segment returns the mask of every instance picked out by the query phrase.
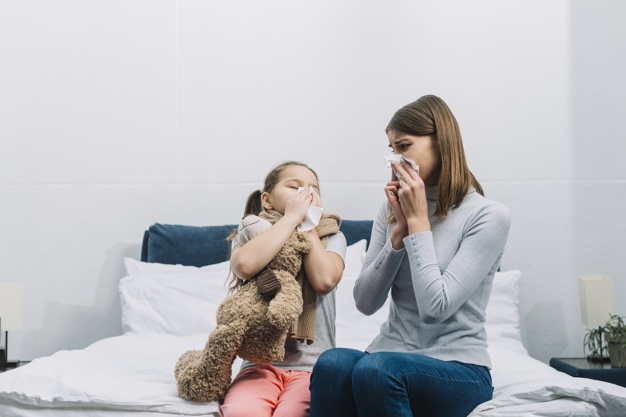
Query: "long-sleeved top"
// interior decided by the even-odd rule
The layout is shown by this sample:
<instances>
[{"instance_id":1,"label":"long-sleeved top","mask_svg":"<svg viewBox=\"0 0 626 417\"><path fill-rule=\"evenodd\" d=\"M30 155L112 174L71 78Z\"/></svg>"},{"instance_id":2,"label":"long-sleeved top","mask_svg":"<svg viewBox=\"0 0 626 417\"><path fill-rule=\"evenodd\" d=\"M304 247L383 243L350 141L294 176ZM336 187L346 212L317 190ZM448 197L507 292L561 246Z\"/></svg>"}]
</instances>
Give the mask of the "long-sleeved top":
<instances>
[{"instance_id":1,"label":"long-sleeved top","mask_svg":"<svg viewBox=\"0 0 626 417\"><path fill-rule=\"evenodd\" d=\"M485 198L473 190L466 195L460 205L454 208L441 220L434 216L436 187L426 187L431 231L406 236L403 240L405 247L398 250L392 248L390 238L394 225L385 222L391 210L385 201L375 218L370 244L361 272L354 288L354 296L358 310L367 315L374 314L391 295L388 319L381 327L379 334L367 348L368 352L388 351L416 353L448 361L453 360L491 367L484 326L486 309L494 276L499 266L510 227L510 213L506 206Z\"/></svg>"}]
</instances>

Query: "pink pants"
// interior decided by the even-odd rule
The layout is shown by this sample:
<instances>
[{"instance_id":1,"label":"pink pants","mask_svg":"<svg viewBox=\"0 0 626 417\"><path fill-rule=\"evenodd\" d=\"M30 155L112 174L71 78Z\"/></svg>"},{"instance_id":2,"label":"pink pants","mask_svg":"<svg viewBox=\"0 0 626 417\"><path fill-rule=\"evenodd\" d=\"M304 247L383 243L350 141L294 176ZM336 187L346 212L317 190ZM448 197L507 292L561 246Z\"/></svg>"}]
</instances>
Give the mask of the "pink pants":
<instances>
[{"instance_id":1,"label":"pink pants","mask_svg":"<svg viewBox=\"0 0 626 417\"><path fill-rule=\"evenodd\" d=\"M227 393L221 406L221 413L225 417L309 417L310 393L309 389L310 373L303 371L289 371L269 365L260 365L255 367L244 370L237 375Z\"/></svg>"}]
</instances>

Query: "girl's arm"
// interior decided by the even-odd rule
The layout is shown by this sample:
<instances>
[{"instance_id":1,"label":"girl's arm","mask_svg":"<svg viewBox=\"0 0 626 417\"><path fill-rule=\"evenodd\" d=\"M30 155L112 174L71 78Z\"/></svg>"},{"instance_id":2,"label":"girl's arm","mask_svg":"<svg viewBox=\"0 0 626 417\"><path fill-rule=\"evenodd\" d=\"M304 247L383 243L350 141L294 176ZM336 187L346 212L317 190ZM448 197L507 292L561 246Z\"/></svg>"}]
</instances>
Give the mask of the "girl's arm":
<instances>
[{"instance_id":1,"label":"girl's arm","mask_svg":"<svg viewBox=\"0 0 626 417\"><path fill-rule=\"evenodd\" d=\"M244 245L238 245L234 247L231 254L230 263L231 268L234 274L242 279L250 279L256 275L276 256L293 232L296 227L301 221L295 220L293 218L284 216L268 229L248 242Z\"/></svg>"},{"instance_id":2,"label":"girl's arm","mask_svg":"<svg viewBox=\"0 0 626 417\"><path fill-rule=\"evenodd\" d=\"M303 263L308 280L312 287L318 294L323 295L332 291L339 282L342 276L344 264L342 258L336 252L327 251L322 244L315 229L312 229L309 233L309 237L312 247L308 254L304 254Z\"/></svg>"},{"instance_id":3,"label":"girl's arm","mask_svg":"<svg viewBox=\"0 0 626 417\"><path fill-rule=\"evenodd\" d=\"M230 263L231 269L236 276L242 279L250 279L260 272L278 253L296 228L303 220L308 210L311 200L310 196L301 193L289 200L286 205L284 215L268 229L248 242L244 245L239 245L234 247L231 253Z\"/></svg>"}]
</instances>

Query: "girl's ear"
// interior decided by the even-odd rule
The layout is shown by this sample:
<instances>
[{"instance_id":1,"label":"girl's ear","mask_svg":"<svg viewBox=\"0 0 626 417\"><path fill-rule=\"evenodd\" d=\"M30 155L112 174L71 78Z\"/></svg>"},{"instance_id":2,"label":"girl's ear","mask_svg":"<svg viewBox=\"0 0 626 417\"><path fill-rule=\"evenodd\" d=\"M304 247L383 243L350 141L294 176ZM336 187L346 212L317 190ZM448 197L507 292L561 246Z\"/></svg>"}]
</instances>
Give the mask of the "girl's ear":
<instances>
[{"instance_id":1,"label":"girl's ear","mask_svg":"<svg viewBox=\"0 0 626 417\"><path fill-rule=\"evenodd\" d=\"M271 199L269 193L265 192L264 191L261 195L261 202L265 210L269 210L273 209L273 204L272 206Z\"/></svg>"}]
</instances>

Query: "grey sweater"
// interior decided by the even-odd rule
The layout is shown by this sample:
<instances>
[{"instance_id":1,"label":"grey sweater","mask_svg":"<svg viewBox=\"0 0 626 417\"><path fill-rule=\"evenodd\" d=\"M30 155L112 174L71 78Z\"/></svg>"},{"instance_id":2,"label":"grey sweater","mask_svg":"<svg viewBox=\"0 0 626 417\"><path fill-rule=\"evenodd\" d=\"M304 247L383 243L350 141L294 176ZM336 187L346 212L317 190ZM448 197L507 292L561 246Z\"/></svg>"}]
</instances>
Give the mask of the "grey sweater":
<instances>
[{"instance_id":1,"label":"grey sweater","mask_svg":"<svg viewBox=\"0 0 626 417\"><path fill-rule=\"evenodd\" d=\"M491 367L484 326L486 309L495 272L498 268L510 227L510 214L507 206L488 200L473 190L467 195L460 206L449 211L446 217L441 220L434 216L436 187L426 187L431 231L407 236L404 240L405 248L394 250L389 239L394 226L384 222L391 210L386 202L381 207L375 219L369 248L360 274L354 288L354 296L358 310L367 315L375 313L391 294L388 319L381 327L380 333L366 349L369 353L383 351L416 353L447 361L453 360Z\"/></svg>"}]
</instances>

